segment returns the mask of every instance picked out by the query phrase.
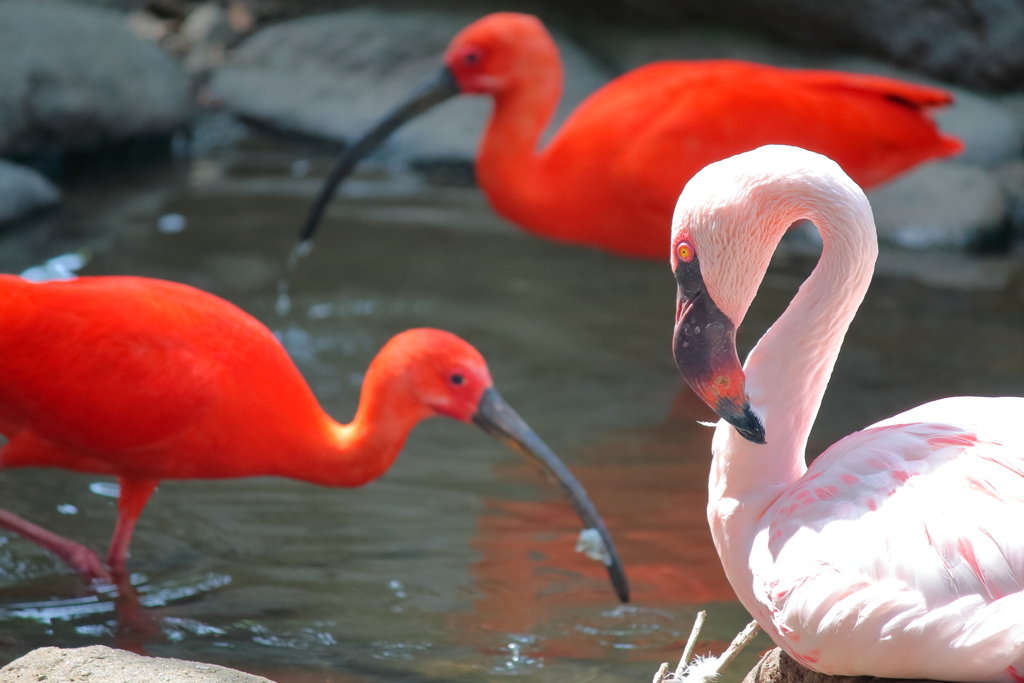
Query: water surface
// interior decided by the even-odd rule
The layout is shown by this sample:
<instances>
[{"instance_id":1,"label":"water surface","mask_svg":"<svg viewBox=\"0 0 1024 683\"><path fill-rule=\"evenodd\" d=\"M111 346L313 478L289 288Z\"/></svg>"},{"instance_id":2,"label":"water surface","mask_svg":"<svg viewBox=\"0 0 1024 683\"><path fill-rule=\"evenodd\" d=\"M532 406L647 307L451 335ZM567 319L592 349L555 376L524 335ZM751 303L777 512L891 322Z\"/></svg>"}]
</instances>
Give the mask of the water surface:
<instances>
[{"instance_id":1,"label":"water surface","mask_svg":"<svg viewBox=\"0 0 1024 683\"><path fill-rule=\"evenodd\" d=\"M417 428L391 472L361 490L331 490L279 479L164 482L140 519L128 564L154 630L149 634L118 633L112 594L88 589L57 560L11 534L0 534L0 659L8 661L35 647L121 643L163 655L227 664L283 681L483 680L512 675L533 683L648 681L661 661L676 661L699 608L710 612L698 651L719 651L748 621L722 574L704 520L711 431L695 422L712 414L681 387L669 352L675 287L666 264L631 261L526 237L495 217L473 188L430 185L417 175L372 167L333 205L315 249L291 281L292 308L284 317L273 311L282 262L328 159L276 143L252 143L207 157L127 174L81 180L71 187L64 210L0 235L0 272L19 272L64 252L88 252L84 274L140 274L182 281L224 296L258 317L279 335L328 412L346 422L355 411L363 369L389 336L413 326L450 329L476 345L489 361L498 389L579 476L614 534L633 586L633 604L617 606L602 567L573 552L578 521L556 491L513 454L471 427L437 419ZM939 268L997 273L975 287L941 287L894 275L878 276L848 338L810 443L814 454L842 435L916 404L950 394L1024 394L1024 277L1005 262L941 256ZM105 478L43 469L0 473L2 506L97 549L105 549L114 525L116 501ZM814 260L778 258L740 336L747 349L784 307ZM769 643L763 634L725 680L737 680ZM165 214L182 214L184 230L166 233L157 226ZM294 161L310 160L313 176L293 178ZM913 265L913 254L886 256Z\"/></svg>"}]
</instances>

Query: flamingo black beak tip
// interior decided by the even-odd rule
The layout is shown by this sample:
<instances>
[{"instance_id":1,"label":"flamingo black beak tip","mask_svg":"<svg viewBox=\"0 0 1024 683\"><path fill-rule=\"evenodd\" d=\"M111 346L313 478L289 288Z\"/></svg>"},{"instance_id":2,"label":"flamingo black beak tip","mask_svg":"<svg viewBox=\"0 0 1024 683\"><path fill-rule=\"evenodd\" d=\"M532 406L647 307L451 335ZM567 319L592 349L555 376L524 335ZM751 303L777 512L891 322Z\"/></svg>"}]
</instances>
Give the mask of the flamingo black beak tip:
<instances>
[{"instance_id":1,"label":"flamingo black beak tip","mask_svg":"<svg viewBox=\"0 0 1024 683\"><path fill-rule=\"evenodd\" d=\"M758 416L753 413L748 404L744 404L742 413L738 417L732 418L723 416L738 432L742 436L753 443L763 445L767 443L764 425Z\"/></svg>"}]
</instances>

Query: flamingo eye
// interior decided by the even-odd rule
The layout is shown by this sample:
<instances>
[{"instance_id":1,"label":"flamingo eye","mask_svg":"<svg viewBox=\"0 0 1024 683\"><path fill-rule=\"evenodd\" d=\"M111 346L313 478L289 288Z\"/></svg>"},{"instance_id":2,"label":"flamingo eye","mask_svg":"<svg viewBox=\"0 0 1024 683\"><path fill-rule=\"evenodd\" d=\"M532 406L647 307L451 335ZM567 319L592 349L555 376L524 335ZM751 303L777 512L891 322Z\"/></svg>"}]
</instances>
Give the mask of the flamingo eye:
<instances>
[{"instance_id":1,"label":"flamingo eye","mask_svg":"<svg viewBox=\"0 0 1024 683\"><path fill-rule=\"evenodd\" d=\"M686 241L679 243L676 249L676 253L680 261L687 263L691 262L695 253L693 247Z\"/></svg>"},{"instance_id":2,"label":"flamingo eye","mask_svg":"<svg viewBox=\"0 0 1024 683\"><path fill-rule=\"evenodd\" d=\"M457 373L450 376L450 380L452 384L457 386L463 384L465 380L464 375Z\"/></svg>"}]
</instances>

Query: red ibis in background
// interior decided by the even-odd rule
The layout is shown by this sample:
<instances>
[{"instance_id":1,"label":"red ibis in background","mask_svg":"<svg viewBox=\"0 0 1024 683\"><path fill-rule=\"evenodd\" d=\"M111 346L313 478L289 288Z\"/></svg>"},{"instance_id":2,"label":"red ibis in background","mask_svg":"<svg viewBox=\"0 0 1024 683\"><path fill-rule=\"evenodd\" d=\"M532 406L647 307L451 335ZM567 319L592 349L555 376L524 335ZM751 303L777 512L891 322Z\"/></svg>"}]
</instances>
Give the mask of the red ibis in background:
<instances>
[{"instance_id":1,"label":"red ibis in background","mask_svg":"<svg viewBox=\"0 0 1024 683\"><path fill-rule=\"evenodd\" d=\"M490 95L495 102L476 163L476 179L495 211L529 232L556 241L587 245L623 256L662 259L669 245L667 229L676 199L687 180L709 163L768 144L796 145L828 155L863 187L875 186L927 160L950 156L963 150L960 140L940 133L927 111L953 102L948 91L881 77L829 71L787 69L733 60L655 62L634 70L608 83L581 103L546 146L540 147L541 136L551 120L562 92L563 74L556 44L536 16L497 12L472 23L452 40L444 56L444 68L431 82L346 148L317 196L299 236L303 242L310 240L335 189L357 163L403 123L456 94Z\"/></svg>"},{"instance_id":2,"label":"red ibis in background","mask_svg":"<svg viewBox=\"0 0 1024 683\"><path fill-rule=\"evenodd\" d=\"M922 405L843 438L806 466L805 447L844 336L870 284L877 248L872 212L864 193L837 164L820 155L792 147L769 146L707 166L689 182L679 198L672 224L671 261L679 293L673 344L676 362L688 384L720 417L713 439L708 518L720 559L739 600L780 647L809 668L829 674L960 681L1024 681L1024 445L1021 427L1024 398L951 397ZM790 224L800 219L812 220L821 234L824 249L817 266L783 313L739 367L734 337L755 295L776 245ZM950 338L970 342L971 329L954 329Z\"/></svg>"},{"instance_id":3,"label":"red ibis in background","mask_svg":"<svg viewBox=\"0 0 1024 683\"><path fill-rule=\"evenodd\" d=\"M612 540L583 488L555 455L496 392L486 362L475 348L450 332L419 328L396 335L382 348L365 373L358 410L351 424L339 424L326 414L280 343L265 326L237 307L211 294L178 283L134 277L86 277L67 282L31 283L15 276L0 275L0 432L10 440L0 451L0 468L53 467L117 477L120 485L118 519L108 556L109 573L92 550L39 527L5 510L0 510L0 525L55 553L87 580L117 578L125 574L126 554L136 520L160 480L282 476L326 486L357 487L380 477L392 465L414 425L427 418L443 416L475 425L535 463L566 492L587 529L596 529L606 550L605 563L620 600L628 601L628 586Z\"/></svg>"}]
</instances>

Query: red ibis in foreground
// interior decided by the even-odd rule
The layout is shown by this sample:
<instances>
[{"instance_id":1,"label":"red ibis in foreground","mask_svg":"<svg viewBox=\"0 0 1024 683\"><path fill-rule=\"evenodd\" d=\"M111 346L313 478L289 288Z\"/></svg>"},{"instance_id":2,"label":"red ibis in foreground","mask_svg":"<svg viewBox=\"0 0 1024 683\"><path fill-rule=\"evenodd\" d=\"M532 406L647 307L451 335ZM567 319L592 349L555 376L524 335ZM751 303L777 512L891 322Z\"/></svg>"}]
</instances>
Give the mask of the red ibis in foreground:
<instances>
[{"instance_id":1,"label":"red ibis in foreground","mask_svg":"<svg viewBox=\"0 0 1024 683\"><path fill-rule=\"evenodd\" d=\"M357 487L382 476L393 463L414 425L436 415L474 424L538 465L565 490L587 529L596 529L606 550L605 562L619 599L628 601L627 580L606 527L579 482L495 390L486 362L475 348L455 335L435 329L413 329L395 336L382 348L365 373L358 410L351 424L339 424L326 414L280 343L264 325L229 302L183 284L135 277L85 277L71 281L34 284L12 275L0 275L0 432L10 440L0 451L0 468L53 467L117 477L120 484L118 519L105 567L91 549L54 534L5 510L0 510L0 525L55 553L87 580L123 577L128 547L138 516L161 479L230 478L263 475L283 476L326 486Z\"/></svg>"}]
</instances>

